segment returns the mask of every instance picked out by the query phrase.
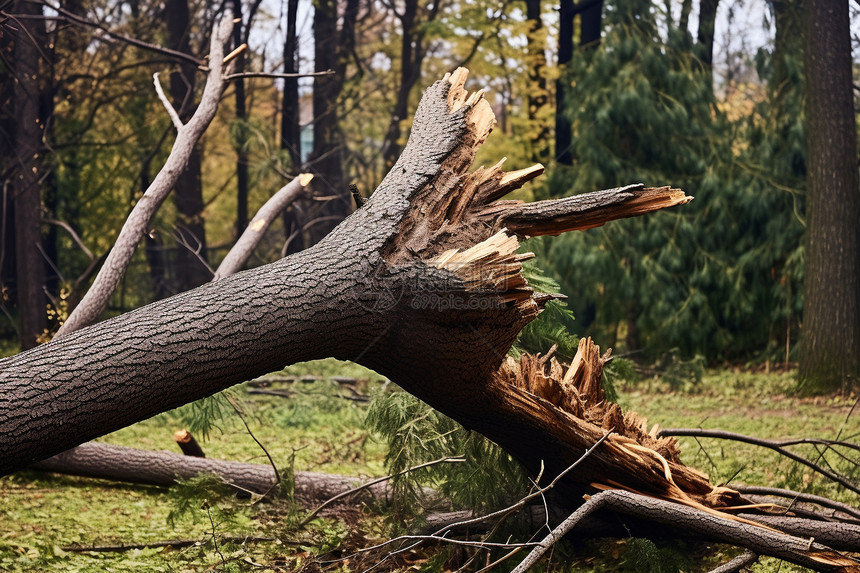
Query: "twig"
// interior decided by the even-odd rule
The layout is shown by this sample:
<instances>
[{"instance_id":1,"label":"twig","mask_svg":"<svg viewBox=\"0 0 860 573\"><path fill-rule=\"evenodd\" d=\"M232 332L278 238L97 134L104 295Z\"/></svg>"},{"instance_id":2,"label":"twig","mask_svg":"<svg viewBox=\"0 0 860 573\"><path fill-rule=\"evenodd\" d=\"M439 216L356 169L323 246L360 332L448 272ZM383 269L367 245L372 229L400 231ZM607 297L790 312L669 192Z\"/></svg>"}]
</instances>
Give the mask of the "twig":
<instances>
[{"instance_id":1,"label":"twig","mask_svg":"<svg viewBox=\"0 0 860 573\"><path fill-rule=\"evenodd\" d=\"M155 72L153 75L153 81L157 95L167 112L173 124L177 131L181 130L184 126L176 110L167 98L159 80L159 73Z\"/></svg>"},{"instance_id":2,"label":"twig","mask_svg":"<svg viewBox=\"0 0 860 573\"><path fill-rule=\"evenodd\" d=\"M742 569L751 565L757 561L759 557L756 553L748 551L724 564L717 567L708 573L737 573Z\"/></svg>"},{"instance_id":3,"label":"twig","mask_svg":"<svg viewBox=\"0 0 860 573\"><path fill-rule=\"evenodd\" d=\"M447 456L442 458L414 466L397 473L372 480L350 490L341 493L325 501L308 514L298 525L303 526L310 522L321 510L338 500L349 496L361 491L378 483L382 483L410 472L442 463L460 463L465 461L465 458L458 456Z\"/></svg>"},{"instance_id":4,"label":"twig","mask_svg":"<svg viewBox=\"0 0 860 573\"><path fill-rule=\"evenodd\" d=\"M786 498L790 498L794 500L816 504L820 506L847 514L860 519L860 510L849 505L820 496L804 493L786 489L758 486L744 485L733 485L733 489L743 494L752 495L759 495Z\"/></svg>"},{"instance_id":5,"label":"twig","mask_svg":"<svg viewBox=\"0 0 860 573\"><path fill-rule=\"evenodd\" d=\"M94 254L88 249L74 229L66 222L50 218L42 219L44 223L55 225L60 227L67 231L73 240L85 254L90 261L96 260Z\"/></svg>"},{"instance_id":6,"label":"twig","mask_svg":"<svg viewBox=\"0 0 860 573\"><path fill-rule=\"evenodd\" d=\"M110 545L99 545L89 546L75 545L63 546L61 549L68 552L122 552L137 549L163 548L167 547L180 548L193 546L201 543L200 539L178 539L145 543ZM256 543L273 542L278 541L278 538L272 537L244 536L222 536L222 542L232 542L241 544L250 543ZM281 539L280 543L291 544L300 544L300 542L285 541Z\"/></svg>"},{"instance_id":7,"label":"twig","mask_svg":"<svg viewBox=\"0 0 860 573\"><path fill-rule=\"evenodd\" d=\"M526 505L529 501L537 497L541 497L558 483L561 479L589 457L612 433L611 431L603 435L592 447L588 449L573 463L560 473L548 485L533 492L506 508L481 516L446 525L425 538L436 540L447 540L446 536L453 528L460 528L490 520L499 517L503 518ZM418 542L391 552L373 567L378 566L388 558L399 553L410 550L426 540L420 536L401 536L367 548L362 549L346 557L341 558L332 562L341 561L357 555L375 550L400 541L418 539ZM521 548L528 545L518 544L516 545L507 545L508 548Z\"/></svg>"},{"instance_id":8,"label":"twig","mask_svg":"<svg viewBox=\"0 0 860 573\"><path fill-rule=\"evenodd\" d=\"M855 493L860 494L860 487L844 477L815 463L804 457L787 450L784 446L803 444L818 444L837 445L860 450L860 445L819 439L768 440L721 430L709 430L694 428L674 428L660 430L656 437L675 436L702 437L732 440L768 448L773 450L790 459L807 466L819 473L840 484Z\"/></svg>"},{"instance_id":9,"label":"twig","mask_svg":"<svg viewBox=\"0 0 860 573\"><path fill-rule=\"evenodd\" d=\"M186 53L164 47L111 31L105 27L98 23L90 21L67 10L58 5L53 4L44 0L38 2L57 12L62 17L53 18L57 20L64 20L70 23L97 29L111 38L151 51L172 56L172 57L190 62L199 67L204 68L205 61Z\"/></svg>"},{"instance_id":10,"label":"twig","mask_svg":"<svg viewBox=\"0 0 860 573\"><path fill-rule=\"evenodd\" d=\"M275 476L275 481L268 490L260 497L265 498L281 481L281 477L274 461L270 454L263 444L258 440L251 430L244 416L244 414L239 406L232 397L228 395L227 399L242 422L251 438L254 440L264 453L268 460L271 466Z\"/></svg>"},{"instance_id":11,"label":"twig","mask_svg":"<svg viewBox=\"0 0 860 573\"><path fill-rule=\"evenodd\" d=\"M216 529L213 517L212 517L208 500L204 500L203 507L206 511L209 518L212 530L212 534L211 535L215 550L220 557L222 562L222 566L226 566L226 561L218 545L216 534Z\"/></svg>"},{"instance_id":12,"label":"twig","mask_svg":"<svg viewBox=\"0 0 860 573\"><path fill-rule=\"evenodd\" d=\"M266 72L253 72L255 71L229 74L225 76L225 80L231 80L239 78L291 78L316 77L333 75L336 73L330 69L325 71L302 73L288 73Z\"/></svg>"}]
</instances>

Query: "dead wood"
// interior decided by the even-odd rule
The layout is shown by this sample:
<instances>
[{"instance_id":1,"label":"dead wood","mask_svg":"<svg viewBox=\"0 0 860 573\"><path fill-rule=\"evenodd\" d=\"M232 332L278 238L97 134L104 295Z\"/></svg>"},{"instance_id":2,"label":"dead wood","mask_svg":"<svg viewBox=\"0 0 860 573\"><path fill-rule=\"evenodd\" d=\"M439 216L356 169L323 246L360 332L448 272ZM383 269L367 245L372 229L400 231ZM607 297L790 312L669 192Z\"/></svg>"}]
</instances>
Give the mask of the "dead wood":
<instances>
[{"instance_id":1,"label":"dead wood","mask_svg":"<svg viewBox=\"0 0 860 573\"><path fill-rule=\"evenodd\" d=\"M94 442L90 442L33 465L31 469L128 483L170 486L180 480L208 474L217 476L225 483L235 487L239 490L261 495L269 493L278 481L271 465L245 463L187 456L163 451L149 451ZM297 471L295 475L295 498L304 507L314 507L355 488L368 480L332 474ZM351 504L369 501L387 502L392 494L386 482L381 482L355 492L355 496L345 499Z\"/></svg>"},{"instance_id":2,"label":"dead wood","mask_svg":"<svg viewBox=\"0 0 860 573\"><path fill-rule=\"evenodd\" d=\"M192 434L186 430L182 429L174 432L174 440L180 448L183 454L187 456L200 457L206 457L202 448Z\"/></svg>"}]
</instances>

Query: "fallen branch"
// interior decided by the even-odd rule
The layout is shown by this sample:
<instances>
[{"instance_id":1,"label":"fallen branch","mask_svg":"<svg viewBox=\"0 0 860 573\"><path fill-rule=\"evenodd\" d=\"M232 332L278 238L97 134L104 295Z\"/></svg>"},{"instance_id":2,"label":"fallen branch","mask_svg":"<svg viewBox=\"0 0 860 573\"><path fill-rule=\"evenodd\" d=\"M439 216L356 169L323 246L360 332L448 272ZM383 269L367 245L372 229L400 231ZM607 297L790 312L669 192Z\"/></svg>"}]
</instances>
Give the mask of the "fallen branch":
<instances>
[{"instance_id":1,"label":"fallen branch","mask_svg":"<svg viewBox=\"0 0 860 573\"><path fill-rule=\"evenodd\" d=\"M734 488L742 494L768 496L790 499L794 501L806 502L816 504L822 507L846 514L860 520L860 510L847 504L839 502L820 496L785 489L759 486L749 485L735 485Z\"/></svg>"},{"instance_id":2,"label":"fallen branch","mask_svg":"<svg viewBox=\"0 0 860 573\"><path fill-rule=\"evenodd\" d=\"M278 481L271 465L253 464L194 457L160 451L150 451L100 443L90 442L33 465L31 469L85 477L140 484L169 486L180 480L207 474L215 475L225 483L244 491L259 495L266 494ZM295 496L298 502L307 507L312 507L355 487L362 479L330 474L296 471L295 476ZM390 498L391 493L385 482L363 488L364 500L384 501Z\"/></svg>"},{"instance_id":3,"label":"fallen branch","mask_svg":"<svg viewBox=\"0 0 860 573\"><path fill-rule=\"evenodd\" d=\"M726 563L713 569L708 573L736 573L750 566L758 560L759 556L753 552L747 551L737 557Z\"/></svg>"},{"instance_id":4,"label":"fallen branch","mask_svg":"<svg viewBox=\"0 0 860 573\"><path fill-rule=\"evenodd\" d=\"M153 541L155 542L106 545L99 545L85 546L77 544L62 547L62 551L75 552L123 552L138 549L167 548L184 548L203 544L209 542L196 539L175 539L177 540ZM303 542L279 539L274 537L250 536L219 536L222 542L227 542L240 544L276 542L289 545L301 545Z\"/></svg>"},{"instance_id":5,"label":"fallen branch","mask_svg":"<svg viewBox=\"0 0 860 573\"><path fill-rule=\"evenodd\" d=\"M314 175L309 174L301 174L274 194L258 211L241 236L222 261L215 273L214 280L218 280L239 271L244 263L259 243L271 223L291 202L300 197L305 187L309 184Z\"/></svg>"},{"instance_id":6,"label":"fallen branch","mask_svg":"<svg viewBox=\"0 0 860 573\"><path fill-rule=\"evenodd\" d=\"M846 447L860 451L860 445L847 442L836 442L828 440L812 439L805 438L801 439L777 440L764 439L721 430L711 430L696 428L673 428L671 429L662 429L657 433L659 437L670 436L679 437L679 436L712 438L728 440L751 444L767 448L777 452L781 455L804 465L836 482L853 492L860 494L860 486L845 477L787 449L786 446L802 444L812 444L832 446L836 445Z\"/></svg>"},{"instance_id":7,"label":"fallen branch","mask_svg":"<svg viewBox=\"0 0 860 573\"><path fill-rule=\"evenodd\" d=\"M595 511L606 509L684 530L698 537L744 547L755 553L772 556L819 571L858 571L858 563L809 538L800 538L769 529L729 519L693 508L627 491L609 490L592 496L566 520L556 528L514 569L512 573L524 573L539 560L552 545L577 526L584 517Z\"/></svg>"}]
</instances>

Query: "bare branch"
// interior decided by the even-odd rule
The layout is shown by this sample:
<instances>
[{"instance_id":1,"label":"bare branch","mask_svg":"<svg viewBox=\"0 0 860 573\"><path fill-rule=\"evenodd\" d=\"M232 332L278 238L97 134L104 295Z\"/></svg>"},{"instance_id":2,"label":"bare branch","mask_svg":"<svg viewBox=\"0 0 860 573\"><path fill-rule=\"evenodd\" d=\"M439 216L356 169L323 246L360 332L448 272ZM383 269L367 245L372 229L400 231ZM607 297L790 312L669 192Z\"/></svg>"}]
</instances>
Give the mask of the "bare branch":
<instances>
[{"instance_id":1,"label":"bare branch","mask_svg":"<svg viewBox=\"0 0 860 573\"><path fill-rule=\"evenodd\" d=\"M157 72L153 74L153 80L156 92L159 99L165 108L173 124L177 131L182 130L183 124L176 110L167 98L159 81L159 73Z\"/></svg>"},{"instance_id":2,"label":"bare branch","mask_svg":"<svg viewBox=\"0 0 860 573\"><path fill-rule=\"evenodd\" d=\"M822 507L845 513L860 520L860 510L849 505L842 503L820 496L784 489L768 487L747 485L734 485L734 489L743 494L748 495L757 495L786 498L794 501L798 501L816 504Z\"/></svg>"},{"instance_id":3,"label":"bare branch","mask_svg":"<svg viewBox=\"0 0 860 573\"><path fill-rule=\"evenodd\" d=\"M54 337L59 338L71 332L94 322L104 310L110 297L123 277L136 247L145 234L150 221L186 166L192 149L214 117L224 85L223 53L225 44L230 39L233 23L231 18L225 17L215 26L210 43L210 70L199 106L188 122L180 128L168 159L140 200L136 204L125 223L115 244L90 289Z\"/></svg>"},{"instance_id":4,"label":"bare branch","mask_svg":"<svg viewBox=\"0 0 860 573\"><path fill-rule=\"evenodd\" d=\"M238 271L259 243L271 223L285 207L298 198L313 178L312 174L301 174L284 186L271 197L259 210L234 246L225 257L215 272L213 281L222 278Z\"/></svg>"},{"instance_id":5,"label":"bare branch","mask_svg":"<svg viewBox=\"0 0 860 573\"><path fill-rule=\"evenodd\" d=\"M43 223L52 224L60 227L67 231L74 241L89 259L91 261L95 260L94 254L88 249L74 229L67 223L63 221L47 218L49 219L43 219Z\"/></svg>"},{"instance_id":6,"label":"bare branch","mask_svg":"<svg viewBox=\"0 0 860 573\"><path fill-rule=\"evenodd\" d=\"M845 571L856 570L857 562L811 540L788 535L765 527L728 519L716 513L710 513L691 507L623 490L607 490L593 496L556 528L514 569L512 573L525 573L557 541L563 537L588 515L600 509L605 509L685 530L694 535L743 547L760 554L772 556L820 571Z\"/></svg>"},{"instance_id":7,"label":"bare branch","mask_svg":"<svg viewBox=\"0 0 860 573\"><path fill-rule=\"evenodd\" d=\"M747 551L741 555L722 565L710 571L709 573L736 573L753 564L758 560L759 556L753 552Z\"/></svg>"},{"instance_id":8,"label":"bare branch","mask_svg":"<svg viewBox=\"0 0 860 573\"><path fill-rule=\"evenodd\" d=\"M845 477L787 449L785 446L807 443L812 444L825 444L829 446L837 445L860 450L860 446L846 442L835 442L827 440L804 439L782 440L768 440L721 430L711 430L696 428L675 428L673 429L663 429L658 432L658 437L669 436L680 436L714 438L741 442L768 448L775 451L788 458L807 466L830 479L842 485L851 491L860 494L860 487Z\"/></svg>"},{"instance_id":9,"label":"bare branch","mask_svg":"<svg viewBox=\"0 0 860 573\"><path fill-rule=\"evenodd\" d=\"M55 18L56 20L65 21L69 23L98 30L110 38L150 51L168 55L174 58L190 62L204 70L205 68L205 61L186 53L164 47L137 39L133 37L118 33L112 31L100 24L89 20L65 9L58 5L53 4L44 0L40 0L39 3L57 12L61 17Z\"/></svg>"},{"instance_id":10,"label":"bare branch","mask_svg":"<svg viewBox=\"0 0 860 573\"><path fill-rule=\"evenodd\" d=\"M371 480L357 487L339 494L325 501L308 514L299 524L300 527L305 525L311 521L321 510L341 499L352 495L374 485L388 481L396 477L421 469L444 463L460 463L466 461L465 458L458 456L447 456L442 458L414 466L403 470L398 473Z\"/></svg>"},{"instance_id":11,"label":"bare branch","mask_svg":"<svg viewBox=\"0 0 860 573\"><path fill-rule=\"evenodd\" d=\"M332 70L324 70L326 71L302 73L287 73L265 72L250 72L234 73L226 75L224 79L228 81L239 78L291 78L314 77L334 75L336 73Z\"/></svg>"}]
</instances>

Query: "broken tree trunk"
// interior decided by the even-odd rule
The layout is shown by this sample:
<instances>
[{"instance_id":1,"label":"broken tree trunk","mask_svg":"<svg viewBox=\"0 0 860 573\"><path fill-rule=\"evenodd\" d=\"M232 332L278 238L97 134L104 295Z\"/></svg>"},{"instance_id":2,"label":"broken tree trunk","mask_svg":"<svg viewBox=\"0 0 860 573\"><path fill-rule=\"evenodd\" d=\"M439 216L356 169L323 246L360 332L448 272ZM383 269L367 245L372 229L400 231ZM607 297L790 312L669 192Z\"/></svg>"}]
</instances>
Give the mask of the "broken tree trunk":
<instances>
[{"instance_id":1,"label":"broken tree trunk","mask_svg":"<svg viewBox=\"0 0 860 573\"><path fill-rule=\"evenodd\" d=\"M586 341L567 372L550 358L525 357L520 363L505 358L520 329L537 315L551 296L534 294L521 274L521 262L532 255L516 253L520 238L584 229L690 201L680 190L639 185L531 204L499 199L543 172L539 166L505 174L500 164L468 173L474 154L491 130L494 115L480 93L465 92L466 71L461 69L430 86L419 105L406 149L369 201L316 246L275 263L226 278L67 335L58 340L0 362L0 474L22 468L98 436L294 362L330 356L360 363L381 373L446 414L499 443L535 474L557 475L607 432L613 433L564 480L564 492L620 489L677 502L697 511L722 512L744 503L737 491L711 486L706 476L680 464L673 439L655 439L639 421L602 402L599 385L603 362L596 347ZM578 497L568 496L571 506L578 505Z\"/></svg>"}]
</instances>

